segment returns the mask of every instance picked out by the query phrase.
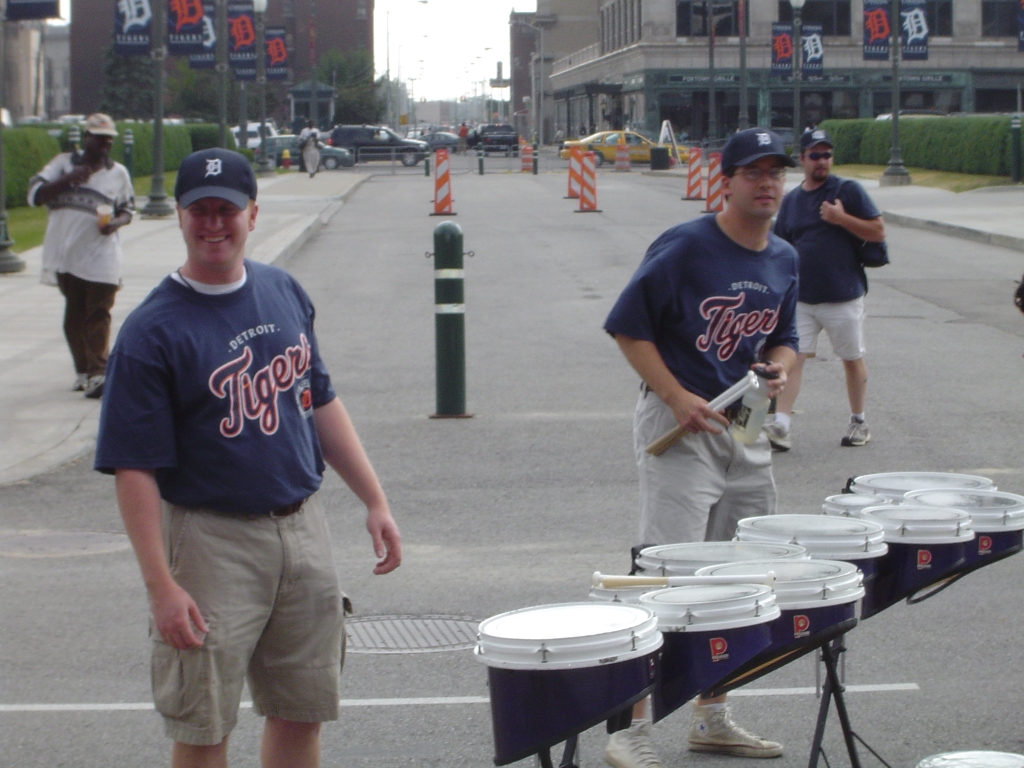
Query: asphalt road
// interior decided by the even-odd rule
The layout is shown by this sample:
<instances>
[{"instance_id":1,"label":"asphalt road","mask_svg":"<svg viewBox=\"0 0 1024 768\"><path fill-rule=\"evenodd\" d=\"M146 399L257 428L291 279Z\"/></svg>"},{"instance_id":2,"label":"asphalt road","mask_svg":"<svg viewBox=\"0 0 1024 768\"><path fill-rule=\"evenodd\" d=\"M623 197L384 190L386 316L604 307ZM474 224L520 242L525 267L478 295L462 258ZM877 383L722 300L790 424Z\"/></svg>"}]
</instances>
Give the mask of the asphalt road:
<instances>
[{"instance_id":1,"label":"asphalt road","mask_svg":"<svg viewBox=\"0 0 1024 768\"><path fill-rule=\"evenodd\" d=\"M702 204L683 202L673 180L603 172L599 176L600 214L573 214L562 175L455 175L455 222L465 230L466 268L468 420L434 420L433 275L429 180L406 174L369 179L321 233L287 264L314 297L321 350L386 488L405 540L405 564L392 576L373 577L370 544L355 500L332 475L325 483L339 570L359 616L456 616L476 620L517 607L584 599L591 571L623 572L635 537L637 492L629 432L638 381L599 326L650 241L667 226L698 214ZM807 368L791 453L775 457L781 512L813 512L852 475L895 470L965 471L989 475L1004 490L1024 493L1024 468L1020 455L1024 320L1009 301L1023 255L893 226L889 234L894 264L872 275L867 332L872 443L856 450L838 447L847 417L841 365L827 349ZM124 548L110 553L59 557L0 557L0 767L165 765L168 747L150 703L145 598L132 553ZM930 754L973 747L1024 753L1019 721L1024 558L1013 558L980 571L920 606L898 605L861 624L850 634L846 681L852 685L916 684L917 690L851 692L847 699L855 729L893 766L910 767ZM342 720L324 730L324 766L488 766L493 756L484 667L465 652L350 655L345 665ZM92 472L88 460L0 489L0 531L120 532L110 479ZM753 684L733 705L740 723L787 746L779 768L806 765L817 702L813 694L786 694L785 689L814 686L814 662L806 657ZM653 727L665 765L735 766L737 759L692 755L685 750L687 710ZM257 765L259 720L244 709L231 743L233 765ZM583 735L583 766L602 766L603 733L598 728ZM846 765L833 713L826 741L832 765Z\"/></svg>"}]
</instances>

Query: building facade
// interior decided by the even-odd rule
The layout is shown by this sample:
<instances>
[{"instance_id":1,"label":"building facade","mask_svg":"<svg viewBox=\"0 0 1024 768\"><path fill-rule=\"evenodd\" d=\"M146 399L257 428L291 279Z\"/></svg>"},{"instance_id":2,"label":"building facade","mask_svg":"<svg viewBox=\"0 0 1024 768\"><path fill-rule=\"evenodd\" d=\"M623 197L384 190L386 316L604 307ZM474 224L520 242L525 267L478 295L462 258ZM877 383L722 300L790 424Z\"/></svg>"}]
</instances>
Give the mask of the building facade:
<instances>
[{"instance_id":1,"label":"building facade","mask_svg":"<svg viewBox=\"0 0 1024 768\"><path fill-rule=\"evenodd\" d=\"M366 50L373 54L373 28L374 0L286 0L268 3L266 25L285 27L291 77L282 87L309 79L311 50L318 56L329 50L351 51ZM102 99L104 49L113 44L114 4L111 0L75 0L71 23L71 98L73 111L87 114L97 110Z\"/></svg>"},{"instance_id":2,"label":"building facade","mask_svg":"<svg viewBox=\"0 0 1024 768\"><path fill-rule=\"evenodd\" d=\"M26 21L21 22L8 22L3 24L4 44L4 62L3 105L10 113L12 120L33 116L44 116L43 53L42 41L45 21Z\"/></svg>"},{"instance_id":3,"label":"building facade","mask_svg":"<svg viewBox=\"0 0 1024 768\"><path fill-rule=\"evenodd\" d=\"M70 90L71 77L70 70L70 27L65 24L47 24L44 31L43 50L44 61L43 65L44 77L44 108L46 117L53 119L70 112L71 107Z\"/></svg>"},{"instance_id":4,"label":"building facade","mask_svg":"<svg viewBox=\"0 0 1024 768\"><path fill-rule=\"evenodd\" d=\"M720 137L738 128L741 93L745 80L749 124L792 129L794 99L792 77L771 74L771 32L773 22L793 20L788 0L746 0L746 70L740 68L740 4L735 0L712 0L713 37L708 35L708 0L601 0L599 30L591 44L553 62L551 75L556 124L575 134L581 122L591 128L633 127L656 134L663 121L670 120L676 131L696 140L709 138L709 105L714 104L716 134ZM1024 53L1017 52L1016 0L925 0L923 8L929 29L928 60L900 61L901 109L934 109L943 112L1003 112L1018 109L1018 91L1024 81ZM824 53L823 72L805 75L801 85L801 123L816 123L829 118L869 118L892 110L892 63L863 60L863 0L807 0L802 12L803 24L821 24Z\"/></svg>"}]
</instances>

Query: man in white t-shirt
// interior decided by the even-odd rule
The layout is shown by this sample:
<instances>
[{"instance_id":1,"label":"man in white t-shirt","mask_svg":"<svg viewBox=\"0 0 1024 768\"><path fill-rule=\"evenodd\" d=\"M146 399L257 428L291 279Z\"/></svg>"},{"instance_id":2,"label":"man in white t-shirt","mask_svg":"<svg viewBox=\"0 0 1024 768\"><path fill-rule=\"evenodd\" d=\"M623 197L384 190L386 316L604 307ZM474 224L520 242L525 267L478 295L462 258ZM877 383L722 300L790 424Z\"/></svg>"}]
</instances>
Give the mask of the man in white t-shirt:
<instances>
[{"instance_id":1,"label":"man in white t-shirt","mask_svg":"<svg viewBox=\"0 0 1024 768\"><path fill-rule=\"evenodd\" d=\"M131 221L135 209L132 183L127 168L109 158L113 140L118 134L113 119L97 112L86 119L83 141L84 151L58 154L31 180L27 197L29 206L45 205L50 209L43 247L43 283L59 286L66 300L64 330L76 370L75 391L84 391L85 397L94 399L102 396L109 345L111 318L110 314L120 282L122 254L118 230Z\"/></svg>"}]
</instances>

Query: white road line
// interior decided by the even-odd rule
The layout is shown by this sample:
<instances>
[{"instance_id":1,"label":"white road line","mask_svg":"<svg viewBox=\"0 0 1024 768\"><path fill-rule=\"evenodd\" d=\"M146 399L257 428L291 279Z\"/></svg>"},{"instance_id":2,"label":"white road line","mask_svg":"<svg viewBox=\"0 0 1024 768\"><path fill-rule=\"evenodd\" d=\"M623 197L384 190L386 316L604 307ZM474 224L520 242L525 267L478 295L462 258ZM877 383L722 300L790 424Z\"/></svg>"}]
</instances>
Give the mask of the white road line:
<instances>
[{"instance_id":1,"label":"white road line","mask_svg":"<svg viewBox=\"0 0 1024 768\"><path fill-rule=\"evenodd\" d=\"M106 712L139 711L153 711L152 703L113 703L107 704L83 703L79 704L0 704L0 713ZM342 699L339 706L346 707L421 706L489 704L489 697L473 696L457 697L388 698L370 699ZM730 697L812 695L816 692L812 686L798 688L742 689L731 692ZM917 691L921 688L915 683L871 685L848 685L845 690L849 693ZM252 702L241 702L241 708L252 708Z\"/></svg>"}]
</instances>

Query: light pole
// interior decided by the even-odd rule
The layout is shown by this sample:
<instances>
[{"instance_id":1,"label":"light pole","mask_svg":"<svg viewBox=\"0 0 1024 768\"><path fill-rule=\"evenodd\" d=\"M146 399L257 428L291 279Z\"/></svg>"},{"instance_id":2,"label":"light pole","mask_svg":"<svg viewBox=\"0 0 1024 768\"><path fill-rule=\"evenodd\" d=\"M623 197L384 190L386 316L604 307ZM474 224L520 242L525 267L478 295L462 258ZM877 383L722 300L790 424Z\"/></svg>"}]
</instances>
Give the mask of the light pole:
<instances>
[{"instance_id":1,"label":"light pole","mask_svg":"<svg viewBox=\"0 0 1024 768\"><path fill-rule=\"evenodd\" d=\"M801 13L805 0L789 0L793 11L793 95L794 101L793 124L793 144L794 152L799 153L800 140L802 132L801 97L802 71L802 56L803 50Z\"/></svg>"},{"instance_id":2,"label":"light pole","mask_svg":"<svg viewBox=\"0 0 1024 768\"><path fill-rule=\"evenodd\" d=\"M257 41L257 75L256 80L259 91L260 137L259 159L257 165L257 174L261 176L270 176L275 175L275 170L269 159L266 144L266 50L265 27L265 14L269 0L253 0L253 5L256 25Z\"/></svg>"},{"instance_id":3,"label":"light pole","mask_svg":"<svg viewBox=\"0 0 1024 768\"><path fill-rule=\"evenodd\" d=\"M152 57L154 65L154 106L151 186L147 202L140 213L143 218L156 218L174 215L174 208L168 203L164 185L164 148L163 144L164 84L164 63L166 55L166 3L153 3L152 18Z\"/></svg>"},{"instance_id":4,"label":"light pole","mask_svg":"<svg viewBox=\"0 0 1024 768\"><path fill-rule=\"evenodd\" d=\"M707 7L707 16L709 43L709 74L708 107L709 111L708 120L708 141L713 141L717 134L717 115L715 85L715 63L714 59L715 33L714 2L708 2Z\"/></svg>"},{"instance_id":5,"label":"light pole","mask_svg":"<svg viewBox=\"0 0 1024 768\"><path fill-rule=\"evenodd\" d=\"M539 37L540 51L539 57L535 56L533 61L532 86L533 94L531 105L534 111L534 129L540 145L544 145L543 120L544 94L544 66L545 50L544 27L536 22L529 22L516 20L509 23L513 25L527 26L540 33ZM538 69L537 63L541 64Z\"/></svg>"},{"instance_id":6,"label":"light pole","mask_svg":"<svg viewBox=\"0 0 1024 768\"><path fill-rule=\"evenodd\" d=\"M227 88L228 60L227 35L227 0L216 0L215 12L216 38L216 63L215 68L218 74L218 101L219 147L227 148Z\"/></svg>"},{"instance_id":7,"label":"light pole","mask_svg":"<svg viewBox=\"0 0 1024 768\"><path fill-rule=\"evenodd\" d=\"M309 119L312 121L314 130L319 128L318 121L318 97L316 63L315 31L316 4L315 0L311 0L309 27L309 50L310 84L311 97Z\"/></svg>"},{"instance_id":8,"label":"light pole","mask_svg":"<svg viewBox=\"0 0 1024 768\"><path fill-rule=\"evenodd\" d=\"M3 149L3 125L0 119L0 273L13 273L22 271L26 268L26 263L9 250L14 243L8 233L5 193L5 183ZM3 106L4 85L6 76L4 62L5 53L4 48L5 24L3 20L3 15L0 15L0 107ZM6 3L0 3L0 10L5 16L6 10Z\"/></svg>"},{"instance_id":9,"label":"light pole","mask_svg":"<svg viewBox=\"0 0 1024 768\"><path fill-rule=\"evenodd\" d=\"M899 144L899 122L900 100L899 71L900 46L899 19L899 0L890 0L890 51L892 59L892 76L891 141L890 158L888 164L879 181L881 186L900 186L912 184L911 176L902 162Z\"/></svg>"},{"instance_id":10,"label":"light pole","mask_svg":"<svg viewBox=\"0 0 1024 768\"><path fill-rule=\"evenodd\" d=\"M739 44L740 78L738 129L743 130L749 127L748 77L746 53L746 0L738 0Z\"/></svg>"}]
</instances>

